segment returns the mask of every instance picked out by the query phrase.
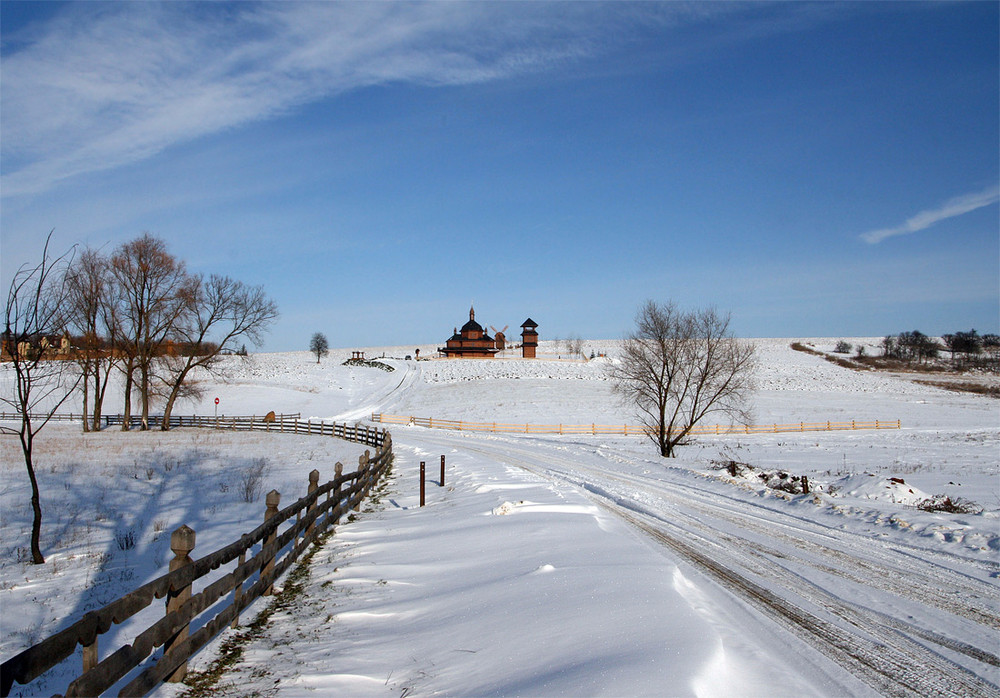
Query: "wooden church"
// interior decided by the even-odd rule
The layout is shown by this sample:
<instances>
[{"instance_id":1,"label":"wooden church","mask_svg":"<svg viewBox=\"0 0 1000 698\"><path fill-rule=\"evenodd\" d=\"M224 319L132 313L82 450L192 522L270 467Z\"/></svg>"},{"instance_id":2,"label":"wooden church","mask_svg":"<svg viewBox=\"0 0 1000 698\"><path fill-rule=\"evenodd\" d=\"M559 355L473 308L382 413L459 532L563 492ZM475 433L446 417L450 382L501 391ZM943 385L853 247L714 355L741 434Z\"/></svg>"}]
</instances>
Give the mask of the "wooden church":
<instances>
[{"instance_id":1,"label":"wooden church","mask_svg":"<svg viewBox=\"0 0 1000 698\"><path fill-rule=\"evenodd\" d=\"M492 358L498 351L494 337L491 337L475 319L474 307L470 307L469 316L469 321L463 325L460 331L456 328L452 337L448 339L444 348L439 348L439 351L449 358Z\"/></svg>"},{"instance_id":2,"label":"wooden church","mask_svg":"<svg viewBox=\"0 0 1000 698\"><path fill-rule=\"evenodd\" d=\"M437 349L440 353L449 358L492 358L498 352L505 348L505 338L502 331L497 331L495 336L491 336L475 319L475 308L470 306L469 321L462 326L461 330L455 328L452 337L447 340L445 347ZM535 358L538 341L537 325L529 318L522 326L522 357L527 358Z\"/></svg>"}]
</instances>

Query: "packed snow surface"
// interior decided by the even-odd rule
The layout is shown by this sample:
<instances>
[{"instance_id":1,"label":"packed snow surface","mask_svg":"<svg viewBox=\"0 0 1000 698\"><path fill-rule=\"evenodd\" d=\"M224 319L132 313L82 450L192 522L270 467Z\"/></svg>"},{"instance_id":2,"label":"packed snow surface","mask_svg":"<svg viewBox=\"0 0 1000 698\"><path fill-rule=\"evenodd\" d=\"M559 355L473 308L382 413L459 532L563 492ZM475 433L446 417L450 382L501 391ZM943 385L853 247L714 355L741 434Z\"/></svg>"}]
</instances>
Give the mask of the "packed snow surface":
<instances>
[{"instance_id":1,"label":"packed snow surface","mask_svg":"<svg viewBox=\"0 0 1000 698\"><path fill-rule=\"evenodd\" d=\"M342 523L313 559L303 596L251 641L216 690L228 695L859 695L933 692L998 693L997 582L1000 571L1000 401L923 386L901 375L852 371L789 348L790 340L757 340L760 358L755 405L756 423L901 420L901 430L789 433L703 437L665 461L644 438L473 434L394 425L395 464L390 478L361 513ZM198 531L195 557L209 553L258 524L263 514L262 492L279 489L284 504L303 494L310 469L330 479L334 462L355 463L362 447L327 437L202 431L82 434L66 423L52 423L41 433L36 460L42 486L44 566L28 564L29 489L16 438L2 437L0 601L4 659L163 571L170 557L169 532L184 523ZM319 364L308 352L231 357L225 380L202 375L203 400L178 406L179 413L220 414L301 413L302 419L356 421L381 413L484 422L555 424L636 424L635 416L614 394L605 369L615 358L615 342L587 342L584 361L544 342L540 360L406 360L413 347L365 349L395 371L341 365L351 352L334 352ZM81 666L78 655L14 695L49 694L64 690ZM163 611L153 607L100 639L102 658ZM809 477L809 495L774 489L778 474ZM923 511L918 506L935 497L971 505L962 513ZM227 632L191 661L193 671L208 668ZM427 462L427 506L419 507L419 462ZM260 472L255 499L244 495L248 473ZM733 477L724 465L731 461L753 468ZM183 686L162 685L156 695L179 696ZM440 456L446 457L445 486L438 486Z\"/></svg>"}]
</instances>

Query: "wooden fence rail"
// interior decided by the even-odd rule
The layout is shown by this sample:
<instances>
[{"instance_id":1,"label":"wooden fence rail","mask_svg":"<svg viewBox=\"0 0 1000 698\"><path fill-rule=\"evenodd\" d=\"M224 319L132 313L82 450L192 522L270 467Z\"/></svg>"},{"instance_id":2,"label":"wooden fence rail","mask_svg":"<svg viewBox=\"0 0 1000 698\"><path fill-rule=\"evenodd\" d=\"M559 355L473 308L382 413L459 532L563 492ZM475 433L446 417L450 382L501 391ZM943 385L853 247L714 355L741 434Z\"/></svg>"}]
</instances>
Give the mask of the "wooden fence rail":
<instances>
[{"instance_id":1,"label":"wooden fence rail","mask_svg":"<svg viewBox=\"0 0 1000 698\"><path fill-rule=\"evenodd\" d=\"M360 424L350 425L337 423L307 420L303 422L296 413L293 418L281 418L285 415L276 416L275 420L268 420L259 416L239 416L233 417L221 415L217 417L192 415L188 416L172 416L170 420L171 427L196 427L251 431L262 431L330 436L362 443L377 448L381 445L381 436L384 432L377 428ZM106 425L121 424L122 420L120 414L106 417ZM134 427L141 423L133 416L131 425Z\"/></svg>"},{"instance_id":2,"label":"wooden fence rail","mask_svg":"<svg viewBox=\"0 0 1000 698\"><path fill-rule=\"evenodd\" d=\"M78 644L83 647L83 673L68 686L65 696L93 696L104 692L143 663L162 645L165 652L121 689L119 696L143 696L165 679L182 680L188 659L227 626L237 623L240 612L260 596L268 594L274 582L292 565L304 550L351 509L358 510L362 501L390 467L393 456L391 435L383 430L360 427L346 427L346 433L353 433L359 442L379 442L374 456L366 449L355 472L343 474L341 463L336 464L336 478L320 486L318 470L310 473L308 494L279 512L276 508L281 495L274 491L267 495L268 507L263 524L223 548L193 561L186 555L194 546L195 532L186 526L179 527L172 535L171 546L177 556L170 564L171 571L98 610L87 612L75 623L2 663L0 670L0 695L7 696L15 683L26 685L74 653ZM98 637L149 606L155 599L168 598L166 615L139 633L133 642L120 647L99 661ZM191 593L192 585L223 565L235 562L234 570L213 580L197 593ZM324 431L296 432L340 435L327 423ZM196 619L204 624L188 636L189 625ZM229 602L219 601L231 593Z\"/></svg>"},{"instance_id":3,"label":"wooden fence rail","mask_svg":"<svg viewBox=\"0 0 1000 698\"><path fill-rule=\"evenodd\" d=\"M50 416L41 413L30 415L33 420L49 418L53 421L82 421L85 416L81 413L55 413ZM265 421L265 416L221 416L217 418L229 422L248 422L252 421L261 422ZM121 424L124 420L123 415L104 415L101 419L106 426L113 424ZM273 422L298 420L302 413L276 414ZM213 417L172 416L170 422L172 427L179 425L179 420L202 419L217 419ZM19 421L21 417L20 413L0 412L0 421ZM149 415L149 424L158 428L162 422L162 415ZM130 426L141 426L141 416L131 416L130 421Z\"/></svg>"},{"instance_id":4,"label":"wooden fence rail","mask_svg":"<svg viewBox=\"0 0 1000 698\"><path fill-rule=\"evenodd\" d=\"M83 415L80 413L56 413L50 416L42 414L32 414L30 415L33 420L43 419L47 418L53 421L82 421ZM21 413L12 413L0 412L0 421L20 421L21 417Z\"/></svg>"},{"instance_id":5,"label":"wooden fence rail","mask_svg":"<svg viewBox=\"0 0 1000 698\"><path fill-rule=\"evenodd\" d=\"M397 424L463 431L497 433L582 435L646 435L652 432L649 427L632 425L568 424L509 424L493 422L471 422L418 417L380 414L371 415L371 421L384 424ZM864 421L853 420L844 422L822 422L756 425L702 425L693 427L689 433L695 435L749 434L823 431L887 429L901 429L901 420L886 420Z\"/></svg>"},{"instance_id":6,"label":"wooden fence rail","mask_svg":"<svg viewBox=\"0 0 1000 698\"><path fill-rule=\"evenodd\" d=\"M365 444L374 448L380 448L383 431L377 428L360 424L350 425L332 422L301 420L299 412L294 414L276 415L273 420L260 416L227 416L173 415L170 419L171 427L195 427L250 431L261 431L331 436ZM102 417L105 428L123 423L124 419L123 415L106 415ZM78 414L55 414L52 419L65 420L82 420L82 415ZM0 413L0 421L19 421L21 417L16 413ZM150 416L149 422L157 431L162 420L162 416ZM130 420L130 428L139 428L141 424L141 417L132 416ZM33 418L44 418L44 415L33 415Z\"/></svg>"}]
</instances>

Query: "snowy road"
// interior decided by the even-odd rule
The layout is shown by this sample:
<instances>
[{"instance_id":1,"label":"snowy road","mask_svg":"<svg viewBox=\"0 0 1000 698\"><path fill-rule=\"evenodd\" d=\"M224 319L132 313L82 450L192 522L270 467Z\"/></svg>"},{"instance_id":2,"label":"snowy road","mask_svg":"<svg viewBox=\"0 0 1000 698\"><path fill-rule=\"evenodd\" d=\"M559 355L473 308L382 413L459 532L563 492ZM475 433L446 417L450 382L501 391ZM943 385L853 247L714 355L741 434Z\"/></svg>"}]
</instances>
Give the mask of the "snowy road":
<instances>
[{"instance_id":1,"label":"snowy road","mask_svg":"<svg viewBox=\"0 0 1000 698\"><path fill-rule=\"evenodd\" d=\"M403 444L413 441L423 448L454 448L518 467L559 484L584 489L595 503L618 516L663 548L664 554L691 567L698 575L762 613L882 695L998 695L1000 618L997 612L997 564L909 541L883 538L884 533L859 521L838 519L827 523L817 511L805 512L778 498L763 501L757 495L683 469L673 469L624 452L610 453L591 445L539 439L491 439L404 430L396 439Z\"/></svg>"}]
</instances>

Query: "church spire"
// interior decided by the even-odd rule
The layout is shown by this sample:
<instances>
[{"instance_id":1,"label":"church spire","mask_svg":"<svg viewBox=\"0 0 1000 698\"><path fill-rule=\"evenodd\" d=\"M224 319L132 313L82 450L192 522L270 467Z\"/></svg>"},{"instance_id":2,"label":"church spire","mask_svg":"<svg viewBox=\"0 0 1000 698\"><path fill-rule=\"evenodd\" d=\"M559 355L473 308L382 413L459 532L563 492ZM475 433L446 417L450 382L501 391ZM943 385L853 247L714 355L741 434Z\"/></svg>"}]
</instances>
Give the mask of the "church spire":
<instances>
[{"instance_id":1,"label":"church spire","mask_svg":"<svg viewBox=\"0 0 1000 698\"><path fill-rule=\"evenodd\" d=\"M475 319L475 315L474 306L470 305L470 321L474 321Z\"/></svg>"}]
</instances>

